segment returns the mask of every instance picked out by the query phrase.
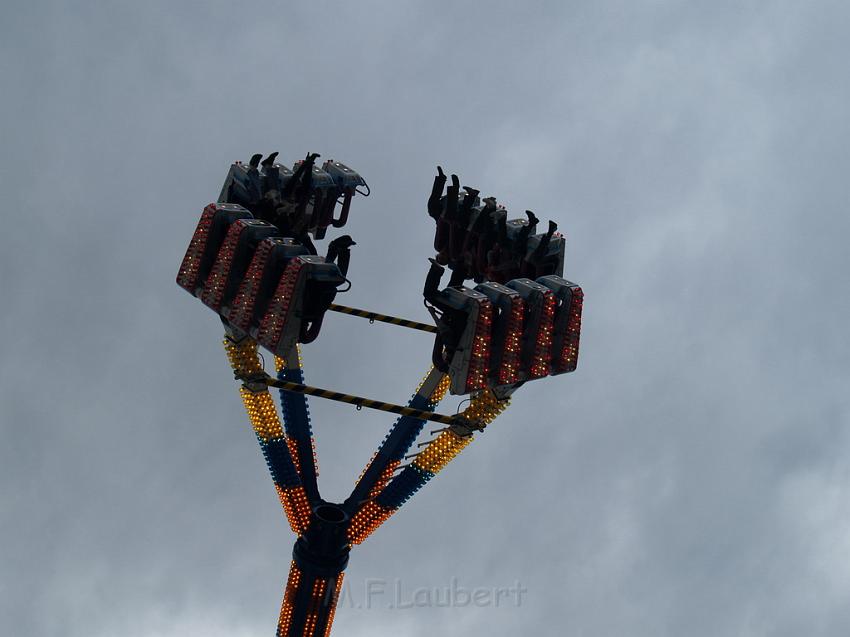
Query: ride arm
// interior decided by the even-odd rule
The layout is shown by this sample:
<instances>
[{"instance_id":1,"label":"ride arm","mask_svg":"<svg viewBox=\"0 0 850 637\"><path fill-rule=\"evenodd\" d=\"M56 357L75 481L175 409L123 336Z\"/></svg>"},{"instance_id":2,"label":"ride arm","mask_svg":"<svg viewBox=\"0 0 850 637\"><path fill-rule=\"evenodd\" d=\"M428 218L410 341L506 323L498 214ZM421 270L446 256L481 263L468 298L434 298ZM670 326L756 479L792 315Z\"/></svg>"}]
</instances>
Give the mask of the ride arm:
<instances>
[{"instance_id":1,"label":"ride arm","mask_svg":"<svg viewBox=\"0 0 850 637\"><path fill-rule=\"evenodd\" d=\"M377 494L385 485L419 434L426 420L408 416L402 416L396 420L380 447L364 471L351 494L342 506L351 516L358 510L363 501ZM448 391L449 377L432 367L407 405L412 408L431 411L436 407Z\"/></svg>"},{"instance_id":2,"label":"ride arm","mask_svg":"<svg viewBox=\"0 0 850 637\"><path fill-rule=\"evenodd\" d=\"M463 450L473 439L472 430L464 425L453 425L440 431L438 436L425 443L425 449L414 455L415 459L390 480L383 489L365 503L352 518L348 533L349 541L353 544L360 544L432 478ZM460 414L469 422L476 422L481 431L508 407L511 389L500 390L499 395L490 389L477 392L471 397L470 405Z\"/></svg>"},{"instance_id":3,"label":"ride arm","mask_svg":"<svg viewBox=\"0 0 850 637\"><path fill-rule=\"evenodd\" d=\"M290 448L290 441L284 433L273 401L266 386L245 382L240 389L242 400L270 471L279 498L291 528L299 537L306 531L312 513L309 501ZM224 347L236 378L246 378L263 372L263 367L259 356L257 342L247 337L235 340L228 334L224 340Z\"/></svg>"},{"instance_id":4,"label":"ride arm","mask_svg":"<svg viewBox=\"0 0 850 637\"><path fill-rule=\"evenodd\" d=\"M308 404L306 395L279 390L283 419L283 425L298 472L309 502L312 506L320 500L317 482L318 469ZM304 377L299 349L297 344L286 357L274 357L278 380L304 384Z\"/></svg>"}]
</instances>

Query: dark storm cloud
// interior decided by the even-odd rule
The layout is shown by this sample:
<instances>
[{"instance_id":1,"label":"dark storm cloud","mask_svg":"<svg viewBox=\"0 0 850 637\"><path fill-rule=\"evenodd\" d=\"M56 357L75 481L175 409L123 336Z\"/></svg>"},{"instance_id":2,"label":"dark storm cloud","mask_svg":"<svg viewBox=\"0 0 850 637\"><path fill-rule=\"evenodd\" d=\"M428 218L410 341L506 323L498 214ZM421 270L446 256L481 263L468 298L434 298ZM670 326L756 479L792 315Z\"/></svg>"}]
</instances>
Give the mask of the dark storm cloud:
<instances>
[{"instance_id":1,"label":"dark storm cloud","mask_svg":"<svg viewBox=\"0 0 850 637\"><path fill-rule=\"evenodd\" d=\"M1 30L4 231L0 235L2 444L0 448L0 614L4 635L268 635L276 619L292 541L225 364L217 320L173 284L176 268L202 206L216 196L229 161L276 149L289 161L313 149L351 164L366 176L375 194L354 204L349 230L356 238L349 303L424 320L419 291L432 228L423 206L437 162L520 213L527 207L558 221L568 237L566 276L584 285L587 303L579 373L524 387L511 410L353 555L347 575L353 600L363 600L367 578L401 579L405 591L420 587L525 585L522 607L390 609L383 598L370 610L342 607L335 622L338 634L745 635L845 635L850 627L848 472L847 222L847 9L839 3L498 3L478 7L433 3L283 3L89 3L31 3L8 12ZM331 316L319 344L304 349L309 382L403 401L426 369L428 339ZM391 420L313 402L323 492L342 498Z\"/></svg>"}]
</instances>

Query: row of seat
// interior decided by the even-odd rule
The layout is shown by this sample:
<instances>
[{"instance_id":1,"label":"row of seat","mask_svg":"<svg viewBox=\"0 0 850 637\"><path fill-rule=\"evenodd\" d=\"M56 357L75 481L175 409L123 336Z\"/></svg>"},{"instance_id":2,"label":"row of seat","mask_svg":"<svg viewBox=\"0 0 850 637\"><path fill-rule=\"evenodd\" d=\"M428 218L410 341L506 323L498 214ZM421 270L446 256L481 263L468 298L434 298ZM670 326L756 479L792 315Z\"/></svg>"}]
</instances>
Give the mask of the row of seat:
<instances>
[{"instance_id":1,"label":"row of seat","mask_svg":"<svg viewBox=\"0 0 850 637\"><path fill-rule=\"evenodd\" d=\"M434 247L437 252L436 261L452 270L451 286L470 278L479 283L486 280L502 283L521 277L534 279L551 274L562 275L566 240L557 231L557 225L550 220L546 233L536 233L539 221L532 211L525 211L526 219L507 219L508 211L492 197L481 199L478 190L465 186L462 193L458 176L451 175L451 185L446 187L447 178L439 166L427 207L429 215L436 220Z\"/></svg>"},{"instance_id":2,"label":"row of seat","mask_svg":"<svg viewBox=\"0 0 850 637\"><path fill-rule=\"evenodd\" d=\"M439 289L439 281L444 269L437 262L432 262L424 294L431 307L438 329L432 354L433 365L451 376L450 392L454 394L464 394L488 387L499 387L576 370L580 335L583 292L579 286L556 275L546 275L534 280L519 277L504 284L488 281L471 288L461 285Z\"/></svg>"},{"instance_id":3,"label":"row of seat","mask_svg":"<svg viewBox=\"0 0 850 637\"><path fill-rule=\"evenodd\" d=\"M230 327L254 338L265 348L280 356L287 356L297 342L308 343L317 338L325 314L346 279L336 262L309 252L308 248L292 238L281 236L280 228L256 218L238 204L211 204L204 209L178 273L177 283L226 320ZM471 288L459 285L438 289L444 268L434 261L426 283L425 298L431 304L438 331L431 357L436 367L451 376L450 392L463 395L486 387L497 387L573 371L577 362L583 294L579 286L553 274L536 279L520 278L501 284L490 280Z\"/></svg>"},{"instance_id":4,"label":"row of seat","mask_svg":"<svg viewBox=\"0 0 850 637\"><path fill-rule=\"evenodd\" d=\"M314 163L319 154L309 153L304 160L295 162L291 169L276 162L276 151L261 161L263 155L255 154L247 164L237 161L231 167L220 193L218 202L239 204L251 212L255 218L265 220L281 229L285 235L299 238L304 243L308 243L307 232L316 240L324 238L328 227L340 228L347 223L351 202L357 192L368 195L368 186L360 174L337 160L327 160L319 167ZM333 215L338 203L341 207L339 217Z\"/></svg>"},{"instance_id":5,"label":"row of seat","mask_svg":"<svg viewBox=\"0 0 850 637\"><path fill-rule=\"evenodd\" d=\"M297 342L308 343L317 338L325 315L346 278L351 240L347 235L329 243L327 256L321 257L306 236L270 213L267 202L307 201L301 225L318 237L328 225L343 225L347 217L347 204L340 219L333 218L334 191L352 194L364 183L358 174L337 162L326 162L321 170L312 163L317 155L309 155L291 171L274 162L276 152L263 161L256 154L246 166L237 161L232 167L219 198L229 200L206 206L183 260L176 282L221 316L233 331L248 335L276 355L287 356ZM441 169L429 202L429 213L439 208L438 223L451 224L426 279L424 294L438 329L431 357L435 366L451 377L450 392L462 395L488 387L501 387L575 370L577 361L583 296L580 286L563 279L563 238L555 235L532 236L528 225L506 221L508 245L526 245L546 258L522 261L532 269L519 266L492 272L478 272L479 284L472 288L462 285L470 270L458 269L472 261L456 262L448 288L439 289L447 254L462 257L475 242L474 234L487 235L478 220L484 217L501 225L506 213L489 199L480 207L476 191L469 189L460 197L456 176L447 195L442 196ZM457 235L458 221L469 220L465 234ZM252 209L231 200L248 202ZM525 271L537 276L521 276Z\"/></svg>"},{"instance_id":6,"label":"row of seat","mask_svg":"<svg viewBox=\"0 0 850 637\"><path fill-rule=\"evenodd\" d=\"M308 343L318 336L323 318L339 287L347 281L335 258L339 261L340 249L330 259L310 253L308 248L293 238L282 236L281 229L266 221L256 218L242 206L230 203L213 203L205 208L182 262L177 278L177 283L222 317L231 328L252 337L264 347L278 356L287 356L297 342Z\"/></svg>"}]
</instances>

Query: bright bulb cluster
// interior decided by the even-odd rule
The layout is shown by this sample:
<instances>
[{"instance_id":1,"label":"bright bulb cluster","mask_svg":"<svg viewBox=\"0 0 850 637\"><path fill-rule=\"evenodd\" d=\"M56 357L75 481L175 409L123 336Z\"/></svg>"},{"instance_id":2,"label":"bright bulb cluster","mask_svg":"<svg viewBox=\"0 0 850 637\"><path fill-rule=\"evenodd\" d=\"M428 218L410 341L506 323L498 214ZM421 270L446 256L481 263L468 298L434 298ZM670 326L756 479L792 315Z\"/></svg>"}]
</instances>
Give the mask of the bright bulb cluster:
<instances>
[{"instance_id":1,"label":"bright bulb cluster","mask_svg":"<svg viewBox=\"0 0 850 637\"><path fill-rule=\"evenodd\" d=\"M583 291L577 287L573 289L569 307L569 316L558 367L558 372L570 372L576 370L579 347L579 343L581 327L581 320L583 301Z\"/></svg>"},{"instance_id":2,"label":"bright bulb cluster","mask_svg":"<svg viewBox=\"0 0 850 637\"><path fill-rule=\"evenodd\" d=\"M180 267L177 278L178 285L194 295L197 286L201 259L206 247L215 214L217 210L216 204L211 204L205 207Z\"/></svg>"},{"instance_id":3,"label":"bright bulb cluster","mask_svg":"<svg viewBox=\"0 0 850 637\"><path fill-rule=\"evenodd\" d=\"M324 637L330 634L336 607L338 602L343 581L343 573L339 573L335 578L323 578L310 575L301 571L295 561L292 561L279 617L277 632L278 637L288 637L297 606L306 613L303 632L299 633L301 637ZM326 611L327 617L324 628L317 632L322 616Z\"/></svg>"},{"instance_id":4,"label":"bright bulb cluster","mask_svg":"<svg viewBox=\"0 0 850 637\"><path fill-rule=\"evenodd\" d=\"M498 380L499 385L505 385L514 383L518 381L521 362L521 345L523 329L524 309L523 301L519 296L515 296L511 302L510 314L505 334Z\"/></svg>"},{"instance_id":5,"label":"bright bulb cluster","mask_svg":"<svg viewBox=\"0 0 850 637\"><path fill-rule=\"evenodd\" d=\"M466 393L486 387L488 371L493 309L491 303L485 299L478 302L478 314L471 346L471 353L468 367L466 383Z\"/></svg>"},{"instance_id":6,"label":"bright bulb cluster","mask_svg":"<svg viewBox=\"0 0 850 637\"><path fill-rule=\"evenodd\" d=\"M348 539L351 544L360 544L380 526L385 520L389 518L393 511L385 508L370 500L353 516L348 531Z\"/></svg>"},{"instance_id":7,"label":"bright bulb cluster","mask_svg":"<svg viewBox=\"0 0 850 637\"><path fill-rule=\"evenodd\" d=\"M206 305L215 311L219 311L238 242L241 234L249 226L245 220L238 219L228 229L226 236L208 276L203 290L200 295L200 300Z\"/></svg>"},{"instance_id":8,"label":"bright bulb cluster","mask_svg":"<svg viewBox=\"0 0 850 637\"><path fill-rule=\"evenodd\" d=\"M257 295L265 266L275 239L268 238L261 241L253 256L245 276L238 289L236 296L231 304L228 319L230 323L243 331L248 332L252 319Z\"/></svg>"},{"instance_id":9,"label":"bright bulb cluster","mask_svg":"<svg viewBox=\"0 0 850 637\"><path fill-rule=\"evenodd\" d=\"M473 395L471 399L470 404L461 414L466 420L485 426L488 425L510 405L510 399L500 399L490 390L484 390Z\"/></svg>"},{"instance_id":10,"label":"bright bulb cluster","mask_svg":"<svg viewBox=\"0 0 850 637\"><path fill-rule=\"evenodd\" d=\"M263 346L274 352L278 351L278 347L293 301L293 297L303 265L303 261L294 258L291 263L287 266L270 301L266 312L260 323L257 339Z\"/></svg>"},{"instance_id":11,"label":"bright bulb cluster","mask_svg":"<svg viewBox=\"0 0 850 637\"><path fill-rule=\"evenodd\" d=\"M264 440L283 436L283 431L274 402L267 390L255 391L242 387L240 393L254 431Z\"/></svg>"},{"instance_id":12,"label":"bright bulb cluster","mask_svg":"<svg viewBox=\"0 0 850 637\"><path fill-rule=\"evenodd\" d=\"M280 502L283 507L292 530L299 536L303 534L307 529L309 525L312 511L307 498L304 488L301 486L286 488L276 484L276 488Z\"/></svg>"},{"instance_id":13,"label":"bright bulb cluster","mask_svg":"<svg viewBox=\"0 0 850 637\"><path fill-rule=\"evenodd\" d=\"M424 471L435 474L441 470L453 459L471 442L472 436L461 436L449 430L443 432L434 440L416 457L414 464Z\"/></svg>"},{"instance_id":14,"label":"bright bulb cluster","mask_svg":"<svg viewBox=\"0 0 850 637\"><path fill-rule=\"evenodd\" d=\"M554 318L557 301L551 291L545 291L542 314L535 343L533 357L529 376L533 378L540 378L549 375L550 369L551 354Z\"/></svg>"}]
</instances>

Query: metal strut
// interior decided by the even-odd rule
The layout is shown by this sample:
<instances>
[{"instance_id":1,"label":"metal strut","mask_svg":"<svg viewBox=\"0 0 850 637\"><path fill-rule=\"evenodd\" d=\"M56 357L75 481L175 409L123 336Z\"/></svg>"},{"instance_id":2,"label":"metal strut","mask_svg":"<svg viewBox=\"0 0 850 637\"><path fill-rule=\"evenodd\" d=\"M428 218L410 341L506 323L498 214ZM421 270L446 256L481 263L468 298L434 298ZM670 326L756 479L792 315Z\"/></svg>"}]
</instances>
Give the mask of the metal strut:
<instances>
[{"instance_id":1,"label":"metal strut","mask_svg":"<svg viewBox=\"0 0 850 637\"><path fill-rule=\"evenodd\" d=\"M435 326L419 322L401 318L336 304L331 304L329 308L332 311L368 319L371 322L377 321L408 328L436 334L438 330Z\"/></svg>"},{"instance_id":2,"label":"metal strut","mask_svg":"<svg viewBox=\"0 0 850 637\"><path fill-rule=\"evenodd\" d=\"M459 415L451 416L390 403L302 384L280 380L263 373L249 376L236 377L243 381L248 389L255 389L265 386L274 387L285 391L314 396L354 405L359 409L363 407L439 423L447 425L456 425L465 426L472 430L476 428L473 423Z\"/></svg>"}]
</instances>

